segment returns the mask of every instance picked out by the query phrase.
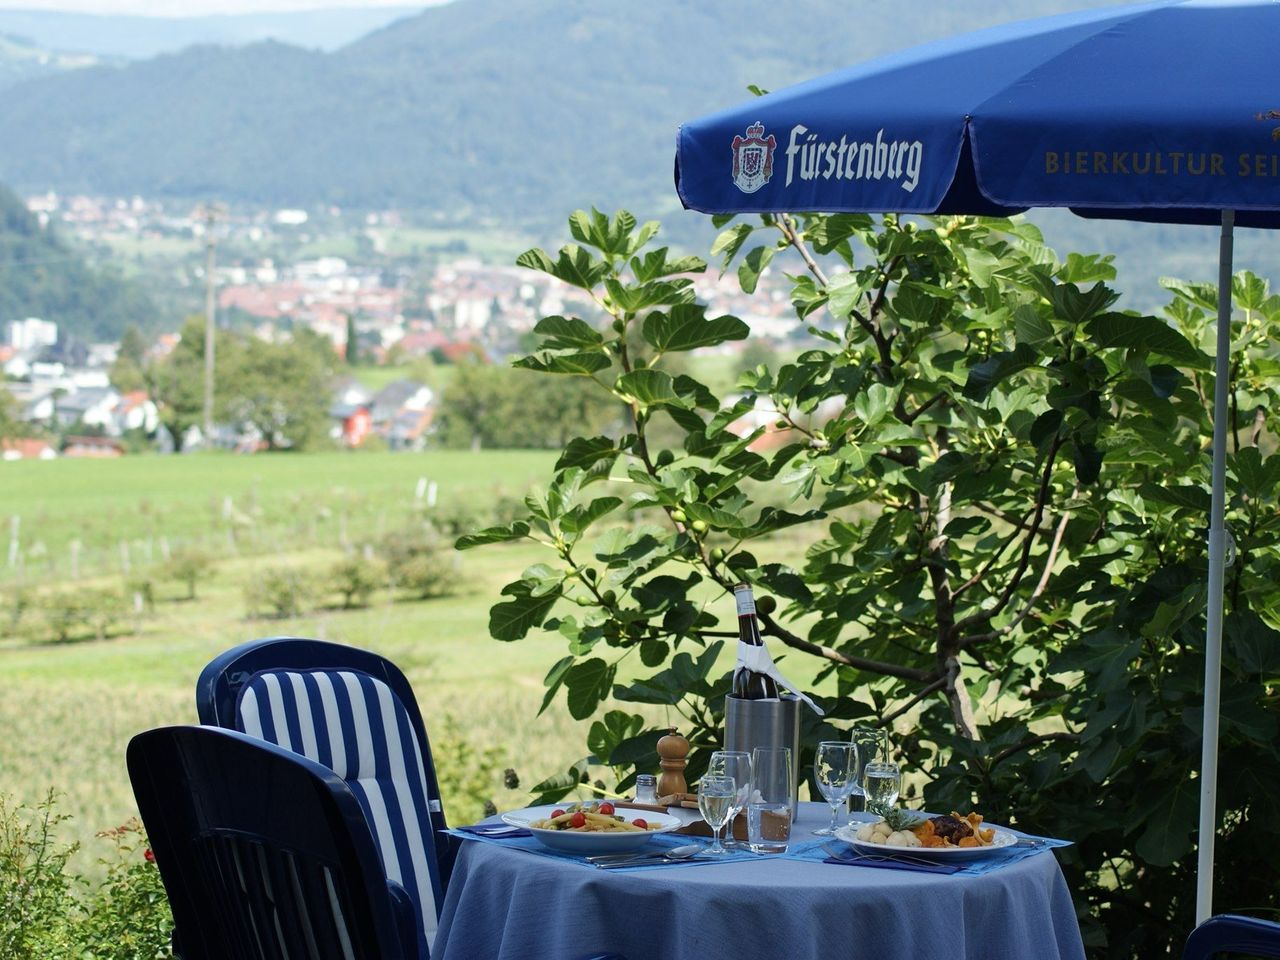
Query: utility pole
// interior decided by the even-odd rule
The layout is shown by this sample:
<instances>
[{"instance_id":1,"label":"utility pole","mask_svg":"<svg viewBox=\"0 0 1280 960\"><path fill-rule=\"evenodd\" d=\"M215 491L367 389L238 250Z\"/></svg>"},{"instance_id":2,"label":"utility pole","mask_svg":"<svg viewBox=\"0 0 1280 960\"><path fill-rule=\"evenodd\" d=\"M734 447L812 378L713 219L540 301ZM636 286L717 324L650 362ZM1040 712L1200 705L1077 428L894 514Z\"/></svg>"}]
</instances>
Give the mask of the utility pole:
<instances>
[{"instance_id":1,"label":"utility pole","mask_svg":"<svg viewBox=\"0 0 1280 960\"><path fill-rule=\"evenodd\" d=\"M215 289L216 245L215 226L218 219L224 211L220 204L206 204L201 207L199 213L205 221L206 252L205 278L206 282L204 372L203 423L204 441L207 447L212 442L213 430L216 310Z\"/></svg>"}]
</instances>

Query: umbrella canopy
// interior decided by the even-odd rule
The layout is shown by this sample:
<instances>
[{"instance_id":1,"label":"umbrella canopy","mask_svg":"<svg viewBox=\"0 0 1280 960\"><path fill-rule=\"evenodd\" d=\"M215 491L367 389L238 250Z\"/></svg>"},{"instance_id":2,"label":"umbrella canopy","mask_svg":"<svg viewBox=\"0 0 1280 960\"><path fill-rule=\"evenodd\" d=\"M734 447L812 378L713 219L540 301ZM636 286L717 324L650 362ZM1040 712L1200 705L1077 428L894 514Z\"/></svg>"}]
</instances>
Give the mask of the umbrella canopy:
<instances>
[{"instance_id":1,"label":"umbrella canopy","mask_svg":"<svg viewBox=\"0 0 1280 960\"><path fill-rule=\"evenodd\" d=\"M1240 225L1280 227L1280 77L1275 40L1280 34L1280 3L1215 0L1163 0L1159 2L1032 20L933 43L871 61L686 124L679 131L676 172L677 190L686 207L705 212L884 211L1005 215L1038 206L1066 206L1088 216L1215 224L1222 209L1236 210Z\"/></svg>"},{"instance_id":2,"label":"umbrella canopy","mask_svg":"<svg viewBox=\"0 0 1280 960\"><path fill-rule=\"evenodd\" d=\"M1160 0L1154 2L1027 21L920 46L793 87L683 125L678 134L675 183L684 206L707 213L826 211L1009 215L1033 207L1064 206L1083 216L1179 223L1221 223L1215 410L1227 410L1233 225L1280 227L1280 3L1273 0ZM1215 822L1223 586L1227 535L1224 529L1226 441L1225 417L1214 416L1214 429L1197 906L1197 922L1210 916Z\"/></svg>"}]
</instances>

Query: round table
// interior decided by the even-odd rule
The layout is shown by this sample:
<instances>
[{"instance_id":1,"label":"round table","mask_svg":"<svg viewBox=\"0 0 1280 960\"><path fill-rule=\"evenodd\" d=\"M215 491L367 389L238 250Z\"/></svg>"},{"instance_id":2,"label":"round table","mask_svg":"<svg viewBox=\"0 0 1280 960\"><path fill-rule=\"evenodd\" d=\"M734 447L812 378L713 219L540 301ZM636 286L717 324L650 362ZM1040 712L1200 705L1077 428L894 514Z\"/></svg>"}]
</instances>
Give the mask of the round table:
<instances>
[{"instance_id":1,"label":"round table","mask_svg":"<svg viewBox=\"0 0 1280 960\"><path fill-rule=\"evenodd\" d=\"M982 876L953 876L762 857L749 861L634 871L604 871L482 842L462 841L432 952L433 960L571 960L595 952L616 951L631 960L949 960L1084 960L1084 951L1071 897L1053 853L1043 853ZM829 818L829 807L802 803L793 836L805 838Z\"/></svg>"}]
</instances>

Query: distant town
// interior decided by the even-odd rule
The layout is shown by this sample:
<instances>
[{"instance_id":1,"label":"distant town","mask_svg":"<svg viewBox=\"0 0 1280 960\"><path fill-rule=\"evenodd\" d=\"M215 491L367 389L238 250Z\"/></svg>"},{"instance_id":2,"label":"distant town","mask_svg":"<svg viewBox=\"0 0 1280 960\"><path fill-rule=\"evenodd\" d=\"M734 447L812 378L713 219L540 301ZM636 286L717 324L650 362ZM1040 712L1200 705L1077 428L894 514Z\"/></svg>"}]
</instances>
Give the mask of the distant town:
<instances>
[{"instance_id":1,"label":"distant town","mask_svg":"<svg viewBox=\"0 0 1280 960\"><path fill-rule=\"evenodd\" d=\"M448 240L448 230L418 230L393 210L352 215L332 208L320 212L297 209L245 211L167 204L140 198L118 199L48 193L25 198L37 220L97 257L130 262L157 293L158 302L182 304L160 329L143 329L147 361L161 360L178 346L185 318L203 314L209 246L217 252L212 281L217 326L275 344L287 342L306 329L331 345L335 362L329 406L329 436L334 443L357 448L375 436L393 450L420 450L430 444L441 391L412 374L428 364L501 363L522 348L522 340L542 316L566 313L592 318L596 308L573 288L484 251L469 250L465 241ZM160 414L164 401L139 384L122 384L111 374L120 356L121 342L85 342L65 329L58 316L1 317L0 368L22 436L0 436L3 459L122 455L127 452L192 450L213 445L250 452L260 446L252 430L223 424L208 438L195 423L173 437ZM757 341L779 347L801 343L807 336L779 283L766 273L755 295L744 295L733 272L721 277L714 264L694 284L713 314L732 313L748 322Z\"/></svg>"}]
</instances>

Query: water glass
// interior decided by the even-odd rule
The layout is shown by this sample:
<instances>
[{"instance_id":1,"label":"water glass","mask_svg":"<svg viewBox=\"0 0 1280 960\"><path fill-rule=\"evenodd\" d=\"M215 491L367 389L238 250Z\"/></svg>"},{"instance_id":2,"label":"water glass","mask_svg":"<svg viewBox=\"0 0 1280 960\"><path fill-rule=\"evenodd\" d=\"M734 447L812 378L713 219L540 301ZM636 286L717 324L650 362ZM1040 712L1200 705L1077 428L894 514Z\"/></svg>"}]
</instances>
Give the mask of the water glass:
<instances>
[{"instance_id":1,"label":"water glass","mask_svg":"<svg viewBox=\"0 0 1280 960\"><path fill-rule=\"evenodd\" d=\"M818 745L815 757L814 770L815 780L821 792L831 807L831 826L813 831L815 835L833 836L838 828L838 810L846 804L856 781L858 751L855 744L841 741L822 741Z\"/></svg>"},{"instance_id":2,"label":"water glass","mask_svg":"<svg viewBox=\"0 0 1280 960\"><path fill-rule=\"evenodd\" d=\"M756 748L752 755L752 773L751 790L747 800L748 838L751 850L756 853L782 853L786 851L790 839L793 811L792 807L793 763L790 748Z\"/></svg>"},{"instance_id":3,"label":"water glass","mask_svg":"<svg viewBox=\"0 0 1280 960\"><path fill-rule=\"evenodd\" d=\"M698 800L699 810L704 819L713 830L713 844L704 852L711 856L722 856L729 852L721 843L720 832L728 821L737 797L737 788L733 777L715 776L704 776L699 783Z\"/></svg>"},{"instance_id":4,"label":"water glass","mask_svg":"<svg viewBox=\"0 0 1280 960\"><path fill-rule=\"evenodd\" d=\"M889 762L871 762L863 766L863 785L867 810L882 816L895 805L900 794L901 778L898 764Z\"/></svg>"},{"instance_id":5,"label":"water glass","mask_svg":"<svg viewBox=\"0 0 1280 960\"><path fill-rule=\"evenodd\" d=\"M855 798L855 808L862 804L865 799L863 788L863 767L866 763L889 760L887 730L878 727L856 726L851 729L851 741L857 748L857 766L854 772L851 795Z\"/></svg>"},{"instance_id":6,"label":"water glass","mask_svg":"<svg viewBox=\"0 0 1280 960\"><path fill-rule=\"evenodd\" d=\"M732 825L734 820L745 808L751 785L751 755L741 751L716 751L711 754L706 774L713 776L731 776L737 785L737 795L729 821ZM725 846L730 849L737 849L741 845L732 839L732 828L726 834Z\"/></svg>"}]
</instances>

